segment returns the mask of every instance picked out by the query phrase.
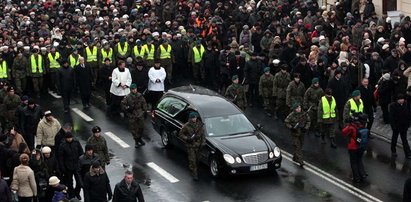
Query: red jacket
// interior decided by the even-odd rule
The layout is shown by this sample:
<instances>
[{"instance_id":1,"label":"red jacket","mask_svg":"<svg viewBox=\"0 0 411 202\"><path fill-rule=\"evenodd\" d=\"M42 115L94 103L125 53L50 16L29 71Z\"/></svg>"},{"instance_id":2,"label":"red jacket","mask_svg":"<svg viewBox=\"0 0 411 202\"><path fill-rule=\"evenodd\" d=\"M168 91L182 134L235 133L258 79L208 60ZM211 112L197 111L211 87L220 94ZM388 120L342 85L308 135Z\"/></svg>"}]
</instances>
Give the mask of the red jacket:
<instances>
[{"instance_id":1,"label":"red jacket","mask_svg":"<svg viewBox=\"0 0 411 202\"><path fill-rule=\"evenodd\" d=\"M357 131L358 126L357 126L353 123L348 124L350 125L345 126L342 130L342 135L350 137L350 138L349 142L347 146L348 150L357 150L358 148L357 142L356 141L357 133L358 129Z\"/></svg>"}]
</instances>

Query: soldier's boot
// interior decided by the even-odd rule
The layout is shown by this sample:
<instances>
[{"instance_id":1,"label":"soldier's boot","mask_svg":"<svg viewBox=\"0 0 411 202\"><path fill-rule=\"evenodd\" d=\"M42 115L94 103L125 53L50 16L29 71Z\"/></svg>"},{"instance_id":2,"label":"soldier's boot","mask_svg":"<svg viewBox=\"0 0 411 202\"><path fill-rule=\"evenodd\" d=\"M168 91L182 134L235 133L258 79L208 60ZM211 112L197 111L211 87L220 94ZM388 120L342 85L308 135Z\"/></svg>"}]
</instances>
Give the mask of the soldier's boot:
<instances>
[{"instance_id":1,"label":"soldier's boot","mask_svg":"<svg viewBox=\"0 0 411 202\"><path fill-rule=\"evenodd\" d=\"M135 143L135 148L138 148L142 145L139 144L139 140L136 138L134 139Z\"/></svg>"},{"instance_id":2,"label":"soldier's boot","mask_svg":"<svg viewBox=\"0 0 411 202\"><path fill-rule=\"evenodd\" d=\"M323 134L321 134L321 144L326 144L325 137L325 135Z\"/></svg>"},{"instance_id":3,"label":"soldier's boot","mask_svg":"<svg viewBox=\"0 0 411 202\"><path fill-rule=\"evenodd\" d=\"M198 181L199 180L198 176L198 172L195 170L196 171L192 171L191 176L192 174L192 178L194 181Z\"/></svg>"},{"instance_id":4,"label":"soldier's boot","mask_svg":"<svg viewBox=\"0 0 411 202\"><path fill-rule=\"evenodd\" d=\"M138 139L139 144L142 146L146 145L145 144L145 143L141 137Z\"/></svg>"},{"instance_id":5,"label":"soldier's boot","mask_svg":"<svg viewBox=\"0 0 411 202\"><path fill-rule=\"evenodd\" d=\"M337 146L335 142L335 138L331 138L331 147L333 148L337 148Z\"/></svg>"},{"instance_id":6,"label":"soldier's boot","mask_svg":"<svg viewBox=\"0 0 411 202\"><path fill-rule=\"evenodd\" d=\"M278 117L276 112L274 110L273 115L274 120L278 120Z\"/></svg>"}]
</instances>

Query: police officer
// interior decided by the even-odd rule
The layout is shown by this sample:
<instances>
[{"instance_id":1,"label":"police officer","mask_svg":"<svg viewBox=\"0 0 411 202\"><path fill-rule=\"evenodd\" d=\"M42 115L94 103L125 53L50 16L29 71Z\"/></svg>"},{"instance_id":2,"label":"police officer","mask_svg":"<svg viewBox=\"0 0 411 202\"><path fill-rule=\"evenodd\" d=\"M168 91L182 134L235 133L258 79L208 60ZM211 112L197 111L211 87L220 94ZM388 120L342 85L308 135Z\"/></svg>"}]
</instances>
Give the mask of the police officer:
<instances>
[{"instance_id":1,"label":"police officer","mask_svg":"<svg viewBox=\"0 0 411 202\"><path fill-rule=\"evenodd\" d=\"M241 109L244 111L245 111L247 103L244 87L240 84L239 83L239 79L237 75L234 75L232 78L232 84L229 86L228 87L225 93L225 97L226 97L229 99Z\"/></svg>"},{"instance_id":2,"label":"police officer","mask_svg":"<svg viewBox=\"0 0 411 202\"><path fill-rule=\"evenodd\" d=\"M307 90L304 95L304 97L303 108L306 110L310 109L309 114L311 120L311 124L310 131L319 137L319 127L317 123L317 117L318 103L322 96L324 95L324 91L322 89L319 84L319 79L317 78L313 78L312 80L312 84Z\"/></svg>"},{"instance_id":3,"label":"police officer","mask_svg":"<svg viewBox=\"0 0 411 202\"><path fill-rule=\"evenodd\" d=\"M119 42L118 42L114 48L115 55L116 57L116 61L123 60L125 61L131 54L131 46L130 48L128 43L125 37L121 37Z\"/></svg>"},{"instance_id":4,"label":"police officer","mask_svg":"<svg viewBox=\"0 0 411 202\"><path fill-rule=\"evenodd\" d=\"M100 162L102 167L105 168L105 165L109 165L110 163L110 159L109 157L107 144L105 139L101 134L101 128L98 126L94 126L91 131L92 131L92 135L88 138L87 143L88 145L92 145L93 147L94 153L98 154Z\"/></svg>"},{"instance_id":5,"label":"police officer","mask_svg":"<svg viewBox=\"0 0 411 202\"><path fill-rule=\"evenodd\" d=\"M85 48L85 59L86 65L91 69L93 80L92 78L92 83L93 87L95 87L97 82L99 65L98 62L98 52L100 51L98 47L95 46L94 42L91 42L88 47Z\"/></svg>"},{"instance_id":6,"label":"police officer","mask_svg":"<svg viewBox=\"0 0 411 202\"><path fill-rule=\"evenodd\" d=\"M299 73L294 73L293 78L294 76L294 80L289 83L286 90L286 102L287 106L291 107L293 103L302 103L303 101L303 97L306 90L304 84L301 82Z\"/></svg>"},{"instance_id":7,"label":"police officer","mask_svg":"<svg viewBox=\"0 0 411 202\"><path fill-rule=\"evenodd\" d=\"M147 54L147 58L146 56L145 61L148 67L150 67L154 66L154 62L155 52L156 51L155 46L152 42L153 42L152 38L150 36L146 41L147 43L143 46L146 50L145 51Z\"/></svg>"},{"instance_id":8,"label":"police officer","mask_svg":"<svg viewBox=\"0 0 411 202\"><path fill-rule=\"evenodd\" d=\"M286 104L286 89L291 80L290 74L287 71L288 65L284 64L280 66L281 70L277 73L275 74L273 84L273 96L275 97L276 103L274 118L278 116L283 120L284 120L288 113L288 107Z\"/></svg>"},{"instance_id":9,"label":"police officer","mask_svg":"<svg viewBox=\"0 0 411 202\"><path fill-rule=\"evenodd\" d=\"M331 147L336 148L335 137L335 127L338 120L337 115L336 101L334 97L332 95L332 89L328 87L325 91L325 95L321 97L321 98L318 105L317 118L318 123L321 124L321 143L325 145L325 136L329 136L331 143Z\"/></svg>"},{"instance_id":10,"label":"police officer","mask_svg":"<svg viewBox=\"0 0 411 202\"><path fill-rule=\"evenodd\" d=\"M141 93L137 92L137 85L133 83L130 86L131 93L124 98L121 103L122 110L123 110L128 118L129 124L129 130L130 128L132 134L135 141L135 148L145 145L145 142L143 141L141 136L143 132L144 128L144 117L146 116L147 110L147 106L146 101L144 97Z\"/></svg>"},{"instance_id":11,"label":"police officer","mask_svg":"<svg viewBox=\"0 0 411 202\"><path fill-rule=\"evenodd\" d=\"M346 103L344 107L343 115L343 119L345 123L349 119L353 112L358 113L363 112L364 107L363 102L361 99L361 95L359 90L354 90L352 93L352 98L349 99Z\"/></svg>"},{"instance_id":12,"label":"police officer","mask_svg":"<svg viewBox=\"0 0 411 202\"><path fill-rule=\"evenodd\" d=\"M199 41L196 41L195 45L192 49L191 54L190 52L188 59L190 63L191 61L193 76L194 80L198 82L200 79L204 79L205 77L202 64L202 58L205 51L205 49L203 45L201 44L201 40L197 40Z\"/></svg>"},{"instance_id":13,"label":"police officer","mask_svg":"<svg viewBox=\"0 0 411 202\"><path fill-rule=\"evenodd\" d=\"M41 54L39 54L39 48L38 46L34 46L32 54L30 57L30 65L31 73L29 74L32 79L33 85L33 89L36 96L39 96L40 90L42 88L43 82L43 77L45 70L45 62Z\"/></svg>"},{"instance_id":14,"label":"police officer","mask_svg":"<svg viewBox=\"0 0 411 202\"><path fill-rule=\"evenodd\" d=\"M111 66L115 64L116 64L114 60L115 58L113 56L113 50L110 46L110 43L106 41L103 42L103 47L100 51L100 53L98 59L100 66L102 66L106 63L106 59L108 58L110 63L108 64Z\"/></svg>"},{"instance_id":15,"label":"police officer","mask_svg":"<svg viewBox=\"0 0 411 202\"><path fill-rule=\"evenodd\" d=\"M3 57L1 53L0 54L0 79L5 80L9 80L12 78L10 77L11 69L8 67L7 62L7 61L3 59Z\"/></svg>"},{"instance_id":16,"label":"police officer","mask_svg":"<svg viewBox=\"0 0 411 202\"><path fill-rule=\"evenodd\" d=\"M15 112L18 107L19 106L21 101L19 96L16 94L15 93L15 88L11 86L10 85L7 89L7 94L4 98L3 102L5 111L6 112L5 117L6 122L5 120L6 125L5 126L6 128L10 128L14 126L17 122L17 117L15 116ZM4 114L1 115L4 116Z\"/></svg>"},{"instance_id":17,"label":"police officer","mask_svg":"<svg viewBox=\"0 0 411 202\"><path fill-rule=\"evenodd\" d=\"M199 119L198 121L198 113L194 112L190 112L189 115L189 120L183 127L180 131L179 134L180 138L182 138L185 142L188 154L189 168L192 172L193 180L198 180L198 168L197 170L199 153L201 148L205 143L205 137L204 133L203 124Z\"/></svg>"},{"instance_id":18,"label":"police officer","mask_svg":"<svg viewBox=\"0 0 411 202\"><path fill-rule=\"evenodd\" d=\"M57 72L60 67L61 67L60 63L61 57L60 53L57 51L56 52L56 47L52 47L50 51L51 52L47 54L47 64L46 68L50 78L50 82L49 86L50 90L55 91L57 90L57 80L56 82L57 76Z\"/></svg>"},{"instance_id":19,"label":"police officer","mask_svg":"<svg viewBox=\"0 0 411 202\"><path fill-rule=\"evenodd\" d=\"M270 72L270 67L265 67L264 70L264 74L260 77L259 84L259 94L263 99L263 106L267 116L271 117L272 115L272 107L274 104L273 95L273 91L274 77Z\"/></svg>"},{"instance_id":20,"label":"police officer","mask_svg":"<svg viewBox=\"0 0 411 202\"><path fill-rule=\"evenodd\" d=\"M74 48L73 51L73 53L69 55L69 63L71 68L73 68L77 66L78 64L79 66L79 58L82 57L79 53L78 49L76 48Z\"/></svg>"},{"instance_id":21,"label":"police officer","mask_svg":"<svg viewBox=\"0 0 411 202\"><path fill-rule=\"evenodd\" d=\"M174 62L174 56L171 45L169 43L167 39L165 39L162 44L160 44L157 50L158 56L159 60L160 58L161 66L166 70L168 82L171 84L172 84L172 65Z\"/></svg>"},{"instance_id":22,"label":"police officer","mask_svg":"<svg viewBox=\"0 0 411 202\"><path fill-rule=\"evenodd\" d=\"M302 111L302 109L300 103L296 102L297 103L293 103L292 108L293 111L286 117L285 122L286 127L290 129L291 131L292 140L294 148L293 161L299 163L301 167L302 166L304 165L302 151L303 144L304 140L304 136L305 132L309 129L310 125L310 118L308 114Z\"/></svg>"}]
</instances>

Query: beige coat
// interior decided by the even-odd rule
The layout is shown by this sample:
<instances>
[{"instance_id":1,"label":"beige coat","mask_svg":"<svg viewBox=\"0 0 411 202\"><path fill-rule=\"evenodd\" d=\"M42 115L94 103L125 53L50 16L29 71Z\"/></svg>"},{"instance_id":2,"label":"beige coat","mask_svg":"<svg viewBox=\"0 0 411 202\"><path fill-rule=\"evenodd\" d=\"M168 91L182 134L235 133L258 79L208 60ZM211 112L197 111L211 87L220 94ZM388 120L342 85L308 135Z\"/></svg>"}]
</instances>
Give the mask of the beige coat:
<instances>
[{"instance_id":1,"label":"beige coat","mask_svg":"<svg viewBox=\"0 0 411 202\"><path fill-rule=\"evenodd\" d=\"M51 122L47 122L46 117L44 117L39 123L37 129L37 134L36 143L37 145L54 146L55 142L55 140L54 140L56 135L59 131L61 127L61 125L58 120L53 117L53 119Z\"/></svg>"},{"instance_id":2,"label":"beige coat","mask_svg":"<svg viewBox=\"0 0 411 202\"><path fill-rule=\"evenodd\" d=\"M14 136L10 134L9 135L12 140L12 141L9 147L10 149L15 151L17 152L19 151L19 147L20 143L25 143L26 145L26 142L21 134L20 134L16 132L16 134ZM11 137L12 136L14 137Z\"/></svg>"},{"instance_id":3,"label":"beige coat","mask_svg":"<svg viewBox=\"0 0 411 202\"><path fill-rule=\"evenodd\" d=\"M411 86L411 67L409 67L403 72L404 76L406 76L408 78L408 82L407 87Z\"/></svg>"},{"instance_id":4,"label":"beige coat","mask_svg":"<svg viewBox=\"0 0 411 202\"><path fill-rule=\"evenodd\" d=\"M22 165L18 165L20 166L15 167L13 175L13 180L11 184L11 190L16 191L17 191L17 195L21 197L30 197L37 196L37 190L35 178L33 170L28 166Z\"/></svg>"}]
</instances>

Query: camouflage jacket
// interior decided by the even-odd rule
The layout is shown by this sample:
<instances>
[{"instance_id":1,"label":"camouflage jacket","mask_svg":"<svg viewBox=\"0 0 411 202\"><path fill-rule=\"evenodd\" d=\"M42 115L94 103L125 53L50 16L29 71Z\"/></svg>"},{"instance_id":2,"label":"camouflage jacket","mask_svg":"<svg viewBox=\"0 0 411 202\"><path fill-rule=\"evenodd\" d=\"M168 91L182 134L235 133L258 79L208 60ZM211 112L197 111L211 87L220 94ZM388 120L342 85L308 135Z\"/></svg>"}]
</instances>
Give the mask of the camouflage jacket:
<instances>
[{"instance_id":1,"label":"camouflage jacket","mask_svg":"<svg viewBox=\"0 0 411 202\"><path fill-rule=\"evenodd\" d=\"M142 119L147 110L147 106L146 101L142 94L137 92L138 93L131 93L129 94L122 100L121 105L122 109L126 114L129 119Z\"/></svg>"},{"instance_id":2,"label":"camouflage jacket","mask_svg":"<svg viewBox=\"0 0 411 202\"><path fill-rule=\"evenodd\" d=\"M281 72L276 73L274 77L273 86L273 96L279 98L285 99L286 97L286 91L285 91L291 80L290 74L288 72L284 73L280 71Z\"/></svg>"},{"instance_id":3,"label":"camouflage jacket","mask_svg":"<svg viewBox=\"0 0 411 202\"><path fill-rule=\"evenodd\" d=\"M6 110L16 110L19 105L20 105L21 101L19 96L17 95L6 95L3 101L3 103L5 107Z\"/></svg>"},{"instance_id":4,"label":"camouflage jacket","mask_svg":"<svg viewBox=\"0 0 411 202\"><path fill-rule=\"evenodd\" d=\"M179 137L185 141L187 147L199 147L205 143L205 136L204 132L203 123L197 120L198 121L194 123L190 121L186 123L180 131L179 133Z\"/></svg>"},{"instance_id":5,"label":"camouflage jacket","mask_svg":"<svg viewBox=\"0 0 411 202\"><path fill-rule=\"evenodd\" d=\"M274 76L271 74L267 75L263 74L260 78L259 83L259 95L263 97L272 97L273 93Z\"/></svg>"},{"instance_id":6,"label":"camouflage jacket","mask_svg":"<svg viewBox=\"0 0 411 202\"><path fill-rule=\"evenodd\" d=\"M309 109L307 108L312 107L311 110L317 110L318 105L319 101L324 94L324 92L321 87L319 87L317 88L312 85L307 90L304 95L304 99L303 106L304 109Z\"/></svg>"},{"instance_id":7,"label":"camouflage jacket","mask_svg":"<svg viewBox=\"0 0 411 202\"><path fill-rule=\"evenodd\" d=\"M240 108L243 109L246 107L247 103L246 98L245 91L243 86L239 84L235 84L233 83L228 87L226 91L225 96Z\"/></svg>"},{"instance_id":8,"label":"camouflage jacket","mask_svg":"<svg viewBox=\"0 0 411 202\"><path fill-rule=\"evenodd\" d=\"M93 149L94 153L98 154L101 162L106 164L106 163L110 162L107 144L105 138L100 135L100 137L97 137L93 135L88 138L87 143L88 144L93 146Z\"/></svg>"},{"instance_id":9,"label":"camouflage jacket","mask_svg":"<svg viewBox=\"0 0 411 202\"><path fill-rule=\"evenodd\" d=\"M299 102L299 104L302 104L305 91L305 87L303 83L302 82L296 83L295 81L291 81L288 86L286 90L286 102L287 106L291 107L294 102Z\"/></svg>"},{"instance_id":10,"label":"camouflage jacket","mask_svg":"<svg viewBox=\"0 0 411 202\"><path fill-rule=\"evenodd\" d=\"M285 122L286 127L290 129L299 129L303 128L307 130L309 129L311 122L310 118L308 114L302 111L298 113L298 112L293 111L286 117Z\"/></svg>"}]
</instances>

